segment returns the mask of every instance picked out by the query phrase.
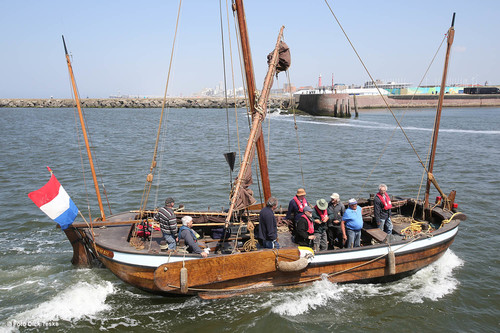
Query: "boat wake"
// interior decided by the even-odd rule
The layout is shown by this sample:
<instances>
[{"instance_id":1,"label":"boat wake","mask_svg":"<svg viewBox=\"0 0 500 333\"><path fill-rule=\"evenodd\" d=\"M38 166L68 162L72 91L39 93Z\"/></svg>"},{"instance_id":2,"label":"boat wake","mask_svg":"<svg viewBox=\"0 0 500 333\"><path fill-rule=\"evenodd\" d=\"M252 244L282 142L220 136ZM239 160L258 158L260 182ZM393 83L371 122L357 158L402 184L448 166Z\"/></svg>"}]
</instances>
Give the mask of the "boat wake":
<instances>
[{"instance_id":1,"label":"boat wake","mask_svg":"<svg viewBox=\"0 0 500 333\"><path fill-rule=\"evenodd\" d=\"M288 317L298 316L315 312L324 307L329 313L334 312L336 316L346 312L356 311L356 302L362 301L366 302L381 303L380 297L389 298L391 303L421 303L426 300L435 301L453 292L458 286L459 282L453 275L453 270L463 265L463 261L449 249L438 261L411 276L396 282L387 284L338 284L332 283L325 279L314 283L311 287L297 291L279 293L280 295L271 307L271 311L281 316Z\"/></svg>"},{"instance_id":2,"label":"boat wake","mask_svg":"<svg viewBox=\"0 0 500 333\"><path fill-rule=\"evenodd\" d=\"M84 318L92 317L100 312L110 309L110 305L106 304L106 299L110 294L114 293L114 288L111 282L107 281L97 283L79 282L62 291L51 299L40 304L35 308L24 311L6 319L7 327L1 327L13 330L17 327L22 327L26 326L33 327L42 327L58 326L58 321L62 320L67 321L78 320Z\"/></svg>"},{"instance_id":3,"label":"boat wake","mask_svg":"<svg viewBox=\"0 0 500 333\"><path fill-rule=\"evenodd\" d=\"M393 130L397 128L397 126L393 124L390 125L385 123L376 122L359 120L339 119L328 117L301 116L301 118L296 120L299 123L306 123L310 124L331 126L338 127L346 127L372 129L388 129ZM490 135L500 135L500 131L492 130L479 130L457 129L440 129L440 132L447 133L475 134ZM293 116L287 115L282 115L275 113L268 116L271 119L294 122ZM419 131L432 132L433 128L428 128L409 126L403 126L404 131ZM326 121L319 121L315 119L323 119Z\"/></svg>"}]
</instances>

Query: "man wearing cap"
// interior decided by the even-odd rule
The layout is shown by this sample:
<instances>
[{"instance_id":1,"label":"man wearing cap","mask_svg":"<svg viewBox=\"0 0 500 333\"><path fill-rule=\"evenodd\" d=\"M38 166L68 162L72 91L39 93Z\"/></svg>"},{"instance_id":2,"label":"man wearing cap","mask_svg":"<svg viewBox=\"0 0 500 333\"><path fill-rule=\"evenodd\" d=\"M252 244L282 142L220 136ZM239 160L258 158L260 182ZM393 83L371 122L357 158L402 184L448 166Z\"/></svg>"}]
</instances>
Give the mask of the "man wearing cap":
<instances>
[{"instance_id":1,"label":"man wearing cap","mask_svg":"<svg viewBox=\"0 0 500 333\"><path fill-rule=\"evenodd\" d=\"M328 246L327 233L327 223L329 219L327 211L328 205L327 200L321 199L316 201L316 205L313 210L312 216L314 223L314 237L315 235L314 244L314 250L315 252L327 250Z\"/></svg>"},{"instance_id":2,"label":"man wearing cap","mask_svg":"<svg viewBox=\"0 0 500 333\"><path fill-rule=\"evenodd\" d=\"M304 213L300 217L297 222L295 233L295 240L298 245L311 247L311 242L315 239L314 232L314 224L312 216L313 209L308 206L304 206Z\"/></svg>"},{"instance_id":3,"label":"man wearing cap","mask_svg":"<svg viewBox=\"0 0 500 333\"><path fill-rule=\"evenodd\" d=\"M327 233L329 245L329 249L334 249L335 240L337 240L337 244L339 248L343 248L344 244L343 235L341 225L342 217L345 212L345 206L341 203L339 193L334 193L330 196L331 200L328 204L327 210L329 219L327 225L328 226Z\"/></svg>"},{"instance_id":4,"label":"man wearing cap","mask_svg":"<svg viewBox=\"0 0 500 333\"><path fill-rule=\"evenodd\" d=\"M299 188L297 191L296 196L290 201L287 212L286 219L293 221L293 222L295 226L298 220L304 213L304 208L309 205L308 204L306 198L305 199L306 194L305 190L303 188Z\"/></svg>"},{"instance_id":5,"label":"man wearing cap","mask_svg":"<svg viewBox=\"0 0 500 333\"><path fill-rule=\"evenodd\" d=\"M259 216L259 226L257 232L257 237L261 240L263 248L280 248L279 244L277 241L277 222L275 217L274 212L278 205L278 200L274 197L270 197L267 202L265 207L260 211Z\"/></svg>"},{"instance_id":6,"label":"man wearing cap","mask_svg":"<svg viewBox=\"0 0 500 333\"><path fill-rule=\"evenodd\" d=\"M155 221L159 222L162 233L164 238L168 245L169 250L176 250L176 243L178 239L177 230L177 220L173 209L175 201L173 198L170 197L165 200L165 206L159 209L158 213L154 217Z\"/></svg>"},{"instance_id":7,"label":"man wearing cap","mask_svg":"<svg viewBox=\"0 0 500 333\"><path fill-rule=\"evenodd\" d=\"M375 221L377 225L381 230L386 232L388 235L392 235L392 229L391 214L392 204L389 196L387 193L387 186L384 184L380 184L378 188L379 192L375 195L374 202L374 215Z\"/></svg>"},{"instance_id":8,"label":"man wearing cap","mask_svg":"<svg viewBox=\"0 0 500 333\"><path fill-rule=\"evenodd\" d=\"M347 241L347 248L360 247L361 230L363 226L362 211L361 207L358 207L357 202L354 198L348 200L348 208L343 215L341 225L343 236L344 241Z\"/></svg>"}]
</instances>

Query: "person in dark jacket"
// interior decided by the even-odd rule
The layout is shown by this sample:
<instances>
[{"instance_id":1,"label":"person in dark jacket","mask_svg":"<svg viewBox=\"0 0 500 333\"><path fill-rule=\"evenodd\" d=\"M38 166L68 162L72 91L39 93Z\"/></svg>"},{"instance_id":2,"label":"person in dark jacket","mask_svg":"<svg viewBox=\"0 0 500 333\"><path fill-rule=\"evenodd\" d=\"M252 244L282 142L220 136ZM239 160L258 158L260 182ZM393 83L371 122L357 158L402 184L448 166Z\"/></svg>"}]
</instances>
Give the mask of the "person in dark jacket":
<instances>
[{"instance_id":1,"label":"person in dark jacket","mask_svg":"<svg viewBox=\"0 0 500 333\"><path fill-rule=\"evenodd\" d=\"M183 224L179 230L179 239L184 239L187 249L188 253L193 253L200 254L204 259L208 256L207 252L203 251L199 245L197 239L199 236L192 228L192 216L184 216L182 219L182 224Z\"/></svg>"},{"instance_id":2,"label":"person in dark jacket","mask_svg":"<svg viewBox=\"0 0 500 333\"><path fill-rule=\"evenodd\" d=\"M344 248L343 233L342 234L341 223L342 217L345 212L345 207L340 200L340 197L338 193L334 193L330 196L331 200L328 204L327 210L329 219L327 224L328 228L327 233L329 245L329 249L334 249L335 242L339 248Z\"/></svg>"},{"instance_id":3,"label":"person in dark jacket","mask_svg":"<svg viewBox=\"0 0 500 333\"><path fill-rule=\"evenodd\" d=\"M159 209L158 213L154 217L155 221L159 222L162 233L164 238L168 245L169 250L176 250L176 242L178 241L177 226L177 220L173 208L176 200L170 197L165 200L165 206Z\"/></svg>"},{"instance_id":4,"label":"person in dark jacket","mask_svg":"<svg viewBox=\"0 0 500 333\"><path fill-rule=\"evenodd\" d=\"M279 249L280 247L277 241L277 222L275 217L274 212L278 205L278 200L274 197L270 197L267 202L265 207L260 211L259 216L259 226L257 230L257 236L261 241L261 245L265 248L275 248Z\"/></svg>"},{"instance_id":5,"label":"person in dark jacket","mask_svg":"<svg viewBox=\"0 0 500 333\"><path fill-rule=\"evenodd\" d=\"M295 240L298 245L311 247L312 243L315 238L314 233L314 224L312 214L313 209L308 206L304 206L304 214L300 216L297 222L295 233Z\"/></svg>"},{"instance_id":6,"label":"person in dark jacket","mask_svg":"<svg viewBox=\"0 0 500 333\"><path fill-rule=\"evenodd\" d=\"M379 192L375 195L374 202L374 218L377 225L381 230L386 232L388 235L392 235L392 226L391 215L392 203L390 198L387 192L387 186L384 184L380 184L378 188Z\"/></svg>"}]
</instances>

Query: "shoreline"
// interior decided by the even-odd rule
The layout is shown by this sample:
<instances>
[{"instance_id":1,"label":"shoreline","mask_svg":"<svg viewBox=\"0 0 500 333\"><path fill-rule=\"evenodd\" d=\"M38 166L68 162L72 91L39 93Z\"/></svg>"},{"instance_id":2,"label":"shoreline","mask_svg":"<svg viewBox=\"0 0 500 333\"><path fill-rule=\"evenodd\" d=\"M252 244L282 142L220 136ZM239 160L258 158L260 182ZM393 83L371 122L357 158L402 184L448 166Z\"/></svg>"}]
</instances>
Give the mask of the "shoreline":
<instances>
[{"instance_id":1,"label":"shoreline","mask_svg":"<svg viewBox=\"0 0 500 333\"><path fill-rule=\"evenodd\" d=\"M98 99L90 98L88 99L81 99L82 107L87 108L162 108L163 98L106 98ZM0 101L0 108L70 108L75 107L74 99L12 99L2 98ZM500 95L445 95L443 107L495 107L500 106ZM173 108L225 108L225 99L220 97L171 97L166 99L166 106ZM385 96L390 107L397 108L409 108L436 107L438 98L437 95L401 95L397 96ZM381 96L356 96L357 107L361 110L386 108L386 105ZM272 109L289 109L290 98L278 97L270 97L268 107ZM228 103L227 107L232 108L236 107L241 108L245 107L245 98L228 98ZM293 102L295 107L298 105L298 95ZM353 96L348 97L353 102ZM352 102L350 106L355 106Z\"/></svg>"}]
</instances>

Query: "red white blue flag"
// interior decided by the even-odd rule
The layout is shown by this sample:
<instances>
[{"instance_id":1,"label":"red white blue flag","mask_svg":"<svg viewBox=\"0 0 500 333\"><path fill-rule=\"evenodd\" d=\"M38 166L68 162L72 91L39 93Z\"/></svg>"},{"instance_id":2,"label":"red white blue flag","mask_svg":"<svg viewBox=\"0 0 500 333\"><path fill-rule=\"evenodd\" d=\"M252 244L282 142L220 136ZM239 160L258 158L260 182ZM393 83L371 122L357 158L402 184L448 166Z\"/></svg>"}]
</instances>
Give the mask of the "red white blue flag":
<instances>
[{"instance_id":1,"label":"red white blue flag","mask_svg":"<svg viewBox=\"0 0 500 333\"><path fill-rule=\"evenodd\" d=\"M78 213L78 209L64 189L53 174L51 169L47 167L51 173L51 179L41 188L28 194L29 198L46 214L60 225L63 230L69 227L75 219Z\"/></svg>"}]
</instances>

